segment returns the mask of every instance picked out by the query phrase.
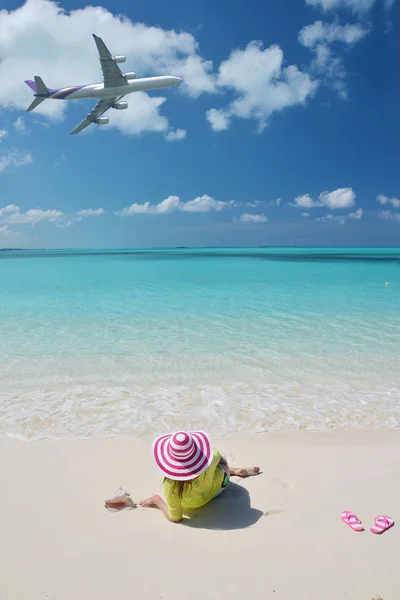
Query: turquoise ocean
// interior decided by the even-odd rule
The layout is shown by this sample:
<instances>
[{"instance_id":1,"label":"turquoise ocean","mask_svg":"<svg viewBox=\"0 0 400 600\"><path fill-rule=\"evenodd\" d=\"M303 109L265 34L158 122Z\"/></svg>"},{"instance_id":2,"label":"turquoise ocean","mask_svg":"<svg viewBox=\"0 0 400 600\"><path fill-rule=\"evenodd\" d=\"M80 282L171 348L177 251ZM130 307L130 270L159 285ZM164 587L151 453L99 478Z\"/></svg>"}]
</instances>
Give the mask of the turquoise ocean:
<instances>
[{"instance_id":1,"label":"turquoise ocean","mask_svg":"<svg viewBox=\"0 0 400 600\"><path fill-rule=\"evenodd\" d=\"M42 438L137 437L183 428L202 428L215 435L298 429L397 427L400 423L400 249L293 249L289 248L237 249L116 250L112 251L0 251L0 433L31 440Z\"/></svg>"}]
</instances>

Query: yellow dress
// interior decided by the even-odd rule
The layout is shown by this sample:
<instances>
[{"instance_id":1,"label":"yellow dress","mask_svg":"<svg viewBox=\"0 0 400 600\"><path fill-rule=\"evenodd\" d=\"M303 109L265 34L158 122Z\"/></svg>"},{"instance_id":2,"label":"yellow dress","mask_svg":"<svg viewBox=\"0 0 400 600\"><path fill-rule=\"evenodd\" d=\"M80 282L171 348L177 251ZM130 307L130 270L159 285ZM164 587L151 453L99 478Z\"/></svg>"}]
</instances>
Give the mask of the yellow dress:
<instances>
[{"instance_id":1,"label":"yellow dress","mask_svg":"<svg viewBox=\"0 0 400 600\"><path fill-rule=\"evenodd\" d=\"M169 519L176 522L181 520L185 510L190 509L198 508L206 504L214 497L221 487L224 479L224 474L218 464L221 458L220 452L214 447L212 463L202 474L193 481L191 485L186 486L182 499L173 490L174 482L170 480L166 480L163 485L164 493L168 507Z\"/></svg>"}]
</instances>

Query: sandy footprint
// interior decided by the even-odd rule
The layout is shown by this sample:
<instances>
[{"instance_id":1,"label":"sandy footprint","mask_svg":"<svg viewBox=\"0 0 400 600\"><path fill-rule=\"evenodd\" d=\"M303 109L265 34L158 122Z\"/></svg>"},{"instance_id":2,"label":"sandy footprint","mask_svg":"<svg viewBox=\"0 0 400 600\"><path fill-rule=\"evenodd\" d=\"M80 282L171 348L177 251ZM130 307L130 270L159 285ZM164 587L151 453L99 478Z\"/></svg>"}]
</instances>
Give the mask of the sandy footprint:
<instances>
[{"instance_id":1,"label":"sandy footprint","mask_svg":"<svg viewBox=\"0 0 400 600\"><path fill-rule=\"evenodd\" d=\"M267 510L264 514L264 517L277 516L281 514L283 514L284 511L280 509L272 509L268 511Z\"/></svg>"},{"instance_id":2,"label":"sandy footprint","mask_svg":"<svg viewBox=\"0 0 400 600\"><path fill-rule=\"evenodd\" d=\"M286 480L277 479L273 479L272 482L273 483L277 485L282 489L290 491L294 491L296 487L295 484Z\"/></svg>"}]
</instances>

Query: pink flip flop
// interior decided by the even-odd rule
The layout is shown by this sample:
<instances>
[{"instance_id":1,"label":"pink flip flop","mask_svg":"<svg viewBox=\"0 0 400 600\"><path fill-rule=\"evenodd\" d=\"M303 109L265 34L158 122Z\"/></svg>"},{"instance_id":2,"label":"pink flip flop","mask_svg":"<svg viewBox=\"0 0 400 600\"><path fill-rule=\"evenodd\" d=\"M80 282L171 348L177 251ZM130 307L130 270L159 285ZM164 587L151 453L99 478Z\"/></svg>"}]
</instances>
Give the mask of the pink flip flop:
<instances>
[{"instance_id":1,"label":"pink flip flop","mask_svg":"<svg viewBox=\"0 0 400 600\"><path fill-rule=\"evenodd\" d=\"M393 519L387 516L378 516L375 520L375 524L374 526L370 528L370 531L375 534L381 534L386 531L392 527L393 527L394 523Z\"/></svg>"},{"instance_id":2,"label":"pink flip flop","mask_svg":"<svg viewBox=\"0 0 400 600\"><path fill-rule=\"evenodd\" d=\"M341 518L343 522L347 524L350 528L357 532L360 532L365 530L363 526L362 527L361 522L356 515L349 511L345 511L341 513Z\"/></svg>"}]
</instances>

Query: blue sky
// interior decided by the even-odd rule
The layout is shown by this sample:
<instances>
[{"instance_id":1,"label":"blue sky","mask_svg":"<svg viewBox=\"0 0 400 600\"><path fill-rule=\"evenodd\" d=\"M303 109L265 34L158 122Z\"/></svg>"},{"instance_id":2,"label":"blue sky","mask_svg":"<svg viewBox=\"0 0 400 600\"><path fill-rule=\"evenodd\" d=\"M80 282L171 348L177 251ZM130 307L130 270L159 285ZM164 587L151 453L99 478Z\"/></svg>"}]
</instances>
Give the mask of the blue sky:
<instances>
[{"instance_id":1,"label":"blue sky","mask_svg":"<svg viewBox=\"0 0 400 600\"><path fill-rule=\"evenodd\" d=\"M57 6L46 0L30 0L24 4L9 2L0 14L0 247L115 247L298 245L400 245L400 198L399 179L397 25L395 4L388 0L271 0L267 3L205 0L193 4L177 0L172 5L159 0L103 2L95 8L67 0ZM128 111L109 111L110 125L92 127L75 137L67 134L89 111L96 101L46 101L33 113L24 113L33 96L22 81L40 74L50 88L89 83L102 80L91 32L99 34L114 54L126 54L127 62L120 66L141 76L167 74L183 76L184 85L168 90L128 96Z\"/></svg>"}]
</instances>

